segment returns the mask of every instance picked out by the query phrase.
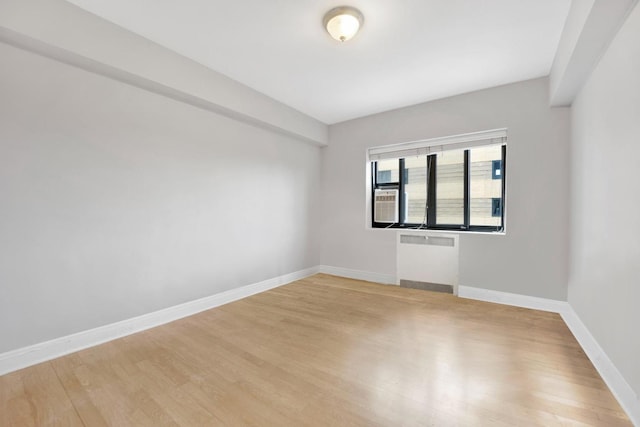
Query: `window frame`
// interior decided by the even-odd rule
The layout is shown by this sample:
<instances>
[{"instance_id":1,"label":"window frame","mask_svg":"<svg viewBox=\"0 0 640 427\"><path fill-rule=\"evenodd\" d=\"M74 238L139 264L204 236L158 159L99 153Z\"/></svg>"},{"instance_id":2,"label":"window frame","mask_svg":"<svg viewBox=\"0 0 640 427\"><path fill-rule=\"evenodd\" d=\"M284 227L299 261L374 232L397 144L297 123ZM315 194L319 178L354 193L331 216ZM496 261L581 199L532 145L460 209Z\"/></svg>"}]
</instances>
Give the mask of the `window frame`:
<instances>
[{"instance_id":1,"label":"window frame","mask_svg":"<svg viewBox=\"0 0 640 427\"><path fill-rule=\"evenodd\" d=\"M506 179L506 143L502 143L501 148L501 203L500 226L474 225L470 224L471 202L470 192L471 174L470 150L480 147L472 147L464 149L464 173L463 177L464 199L464 224L436 224L436 191L437 181L436 177L437 163L437 154L428 154L427 167L427 219L426 223L406 223L406 210L404 192L408 172L405 166L405 158L398 158L398 181L389 183L377 183L377 161L371 161L371 227L387 229L411 229L434 230L465 232L482 232L505 233ZM374 194L376 189L398 189L398 223L382 223L374 221L375 201ZM492 180L494 172L492 169Z\"/></svg>"}]
</instances>

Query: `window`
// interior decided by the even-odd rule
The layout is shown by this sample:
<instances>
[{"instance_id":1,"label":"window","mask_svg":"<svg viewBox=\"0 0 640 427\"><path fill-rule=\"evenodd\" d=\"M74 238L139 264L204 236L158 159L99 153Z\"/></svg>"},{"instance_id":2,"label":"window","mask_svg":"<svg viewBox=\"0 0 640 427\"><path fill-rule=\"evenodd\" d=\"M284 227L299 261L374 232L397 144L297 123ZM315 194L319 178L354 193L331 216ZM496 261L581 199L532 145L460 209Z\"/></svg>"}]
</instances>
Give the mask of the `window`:
<instances>
[{"instance_id":1,"label":"window","mask_svg":"<svg viewBox=\"0 0 640 427\"><path fill-rule=\"evenodd\" d=\"M500 179L501 177L501 160L493 160L492 163L492 179Z\"/></svg>"},{"instance_id":2,"label":"window","mask_svg":"<svg viewBox=\"0 0 640 427\"><path fill-rule=\"evenodd\" d=\"M502 203L502 199L500 198L492 198L492 217L501 217L502 208L501 207Z\"/></svg>"},{"instance_id":3,"label":"window","mask_svg":"<svg viewBox=\"0 0 640 427\"><path fill-rule=\"evenodd\" d=\"M376 175L378 184L387 184L395 182L398 182L398 176L399 172L398 163L397 159L392 159L390 160L382 160L378 162L377 173Z\"/></svg>"},{"instance_id":4,"label":"window","mask_svg":"<svg viewBox=\"0 0 640 427\"><path fill-rule=\"evenodd\" d=\"M384 194L396 199L391 205L389 197L383 200L398 211L391 215L387 215L385 221L376 221L376 217L372 215L372 226L380 228L411 228L468 231L504 231L505 170L506 150L506 130L498 137L471 139L458 144L446 142L434 147L433 141L426 141L422 147L418 142L408 149L405 144L377 148L369 150L372 172L372 201L374 213L377 207L375 197L376 191L381 201L382 190L387 190Z\"/></svg>"}]
</instances>

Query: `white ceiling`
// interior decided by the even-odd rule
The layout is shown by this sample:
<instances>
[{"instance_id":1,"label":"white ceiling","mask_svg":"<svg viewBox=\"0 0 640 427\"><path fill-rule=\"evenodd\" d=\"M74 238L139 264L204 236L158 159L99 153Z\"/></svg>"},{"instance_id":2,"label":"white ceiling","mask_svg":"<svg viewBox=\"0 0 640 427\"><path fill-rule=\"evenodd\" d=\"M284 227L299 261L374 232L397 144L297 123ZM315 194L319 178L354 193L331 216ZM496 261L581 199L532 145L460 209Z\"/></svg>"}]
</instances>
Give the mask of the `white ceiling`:
<instances>
[{"instance_id":1,"label":"white ceiling","mask_svg":"<svg viewBox=\"0 0 640 427\"><path fill-rule=\"evenodd\" d=\"M570 0L351 0L347 2L331 0L67 0L76 5L173 50L328 124L457 94L548 75L569 9ZM344 44L332 40L321 26L322 15L328 10L343 3L359 8L365 16L364 26L356 38Z\"/></svg>"}]
</instances>

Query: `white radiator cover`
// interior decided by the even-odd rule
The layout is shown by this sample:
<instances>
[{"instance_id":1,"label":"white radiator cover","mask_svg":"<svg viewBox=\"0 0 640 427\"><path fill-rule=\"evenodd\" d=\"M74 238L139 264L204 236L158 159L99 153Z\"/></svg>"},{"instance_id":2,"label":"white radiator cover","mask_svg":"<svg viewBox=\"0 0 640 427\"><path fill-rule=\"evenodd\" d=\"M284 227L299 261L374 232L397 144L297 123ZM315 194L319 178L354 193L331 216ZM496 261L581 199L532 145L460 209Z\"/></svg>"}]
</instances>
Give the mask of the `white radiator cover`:
<instances>
[{"instance_id":1,"label":"white radiator cover","mask_svg":"<svg viewBox=\"0 0 640 427\"><path fill-rule=\"evenodd\" d=\"M452 285L454 294L458 295L459 257L459 238L458 234L438 233L430 233L423 231L397 231L397 272L396 283L400 284L400 280L406 280L429 283L448 285Z\"/></svg>"}]
</instances>

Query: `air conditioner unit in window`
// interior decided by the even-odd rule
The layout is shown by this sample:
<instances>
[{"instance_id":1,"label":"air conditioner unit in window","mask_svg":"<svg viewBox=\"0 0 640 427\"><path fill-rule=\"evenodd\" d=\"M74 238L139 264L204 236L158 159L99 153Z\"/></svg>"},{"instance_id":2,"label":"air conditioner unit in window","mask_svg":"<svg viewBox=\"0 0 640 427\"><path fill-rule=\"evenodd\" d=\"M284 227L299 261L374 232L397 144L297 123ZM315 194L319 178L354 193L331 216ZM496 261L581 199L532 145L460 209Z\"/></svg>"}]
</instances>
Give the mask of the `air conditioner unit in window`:
<instances>
[{"instance_id":1,"label":"air conditioner unit in window","mask_svg":"<svg viewBox=\"0 0 640 427\"><path fill-rule=\"evenodd\" d=\"M396 189L389 190L385 189L376 189L374 193L374 222L381 223L398 223L398 190Z\"/></svg>"}]
</instances>

